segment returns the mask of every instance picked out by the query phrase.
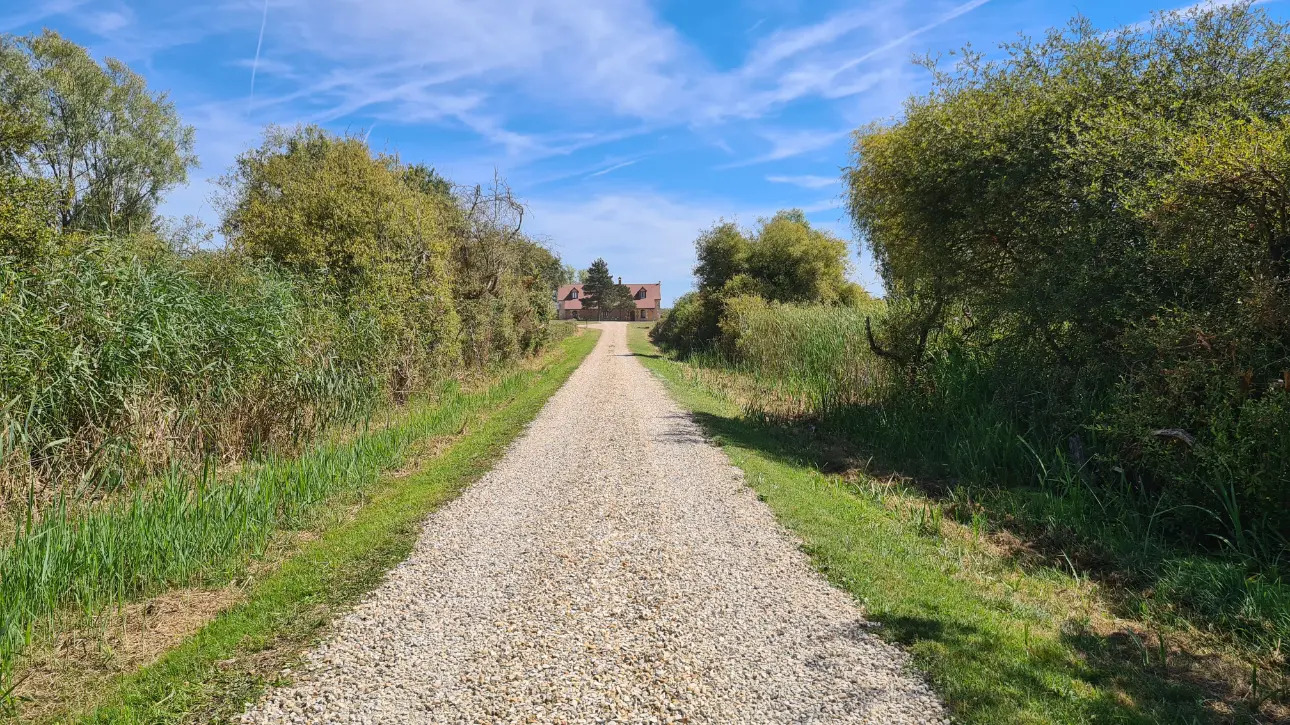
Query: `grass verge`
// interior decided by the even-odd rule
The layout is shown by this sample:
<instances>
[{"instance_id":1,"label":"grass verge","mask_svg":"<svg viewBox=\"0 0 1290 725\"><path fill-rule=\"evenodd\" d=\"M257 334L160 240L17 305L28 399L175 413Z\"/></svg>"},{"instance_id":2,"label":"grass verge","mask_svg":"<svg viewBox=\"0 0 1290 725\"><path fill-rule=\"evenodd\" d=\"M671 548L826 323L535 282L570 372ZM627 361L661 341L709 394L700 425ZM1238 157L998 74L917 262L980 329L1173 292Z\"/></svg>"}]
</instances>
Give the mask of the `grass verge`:
<instances>
[{"instance_id":1,"label":"grass verge","mask_svg":"<svg viewBox=\"0 0 1290 725\"><path fill-rule=\"evenodd\" d=\"M47 718L111 723L221 721L231 718L273 681L276 673L302 650L333 617L375 586L389 568L405 558L413 545L423 517L487 471L591 350L598 335L593 332L564 340L543 366L508 377L504 390L461 420L452 443L409 475L386 476L364 490L350 516L307 543L248 587L244 601L220 614L196 633L142 669L114 679L99 691L88 694L73 712L53 714Z\"/></svg>"},{"instance_id":2,"label":"grass verge","mask_svg":"<svg viewBox=\"0 0 1290 725\"><path fill-rule=\"evenodd\" d=\"M886 638L905 647L953 711L956 721L967 723L1172 723L1255 721L1266 698L1254 683L1207 660L1209 653L1187 652L1163 634L1148 632L1134 622L1116 617L1101 597L1096 582L1048 566L1028 566L1018 550L974 525L943 516L941 507L893 480L882 480L854 470L822 474L821 461L837 457L808 431L751 420L719 389L699 385L683 364L661 355L646 337L647 326L635 325L629 330L629 347L718 442L783 524L800 536L813 561L830 581L855 596Z\"/></svg>"}]
</instances>

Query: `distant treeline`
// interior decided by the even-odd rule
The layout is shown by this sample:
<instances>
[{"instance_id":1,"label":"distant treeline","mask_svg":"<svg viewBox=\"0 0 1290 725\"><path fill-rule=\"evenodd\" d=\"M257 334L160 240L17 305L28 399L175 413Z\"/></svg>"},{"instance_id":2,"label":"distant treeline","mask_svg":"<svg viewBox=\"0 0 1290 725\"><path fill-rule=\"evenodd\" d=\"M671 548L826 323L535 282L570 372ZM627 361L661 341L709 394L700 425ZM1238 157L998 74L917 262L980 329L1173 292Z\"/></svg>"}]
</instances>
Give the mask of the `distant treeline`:
<instances>
[{"instance_id":1,"label":"distant treeline","mask_svg":"<svg viewBox=\"0 0 1290 725\"><path fill-rule=\"evenodd\" d=\"M425 391L445 378L510 363L540 348L547 338L553 291L569 274L555 254L522 232L523 207L500 179L475 187L457 187L427 166L374 152L358 137L336 135L318 128L267 129L262 145L241 155L222 181L222 245L195 220L163 220L155 210L166 192L183 183L196 163L192 134L168 99L118 61L95 62L81 47L49 32L29 37L0 36L0 495L9 502L59 491L85 494L184 461L223 460L298 443L330 423L362 421L380 406Z\"/></svg>"}]
</instances>

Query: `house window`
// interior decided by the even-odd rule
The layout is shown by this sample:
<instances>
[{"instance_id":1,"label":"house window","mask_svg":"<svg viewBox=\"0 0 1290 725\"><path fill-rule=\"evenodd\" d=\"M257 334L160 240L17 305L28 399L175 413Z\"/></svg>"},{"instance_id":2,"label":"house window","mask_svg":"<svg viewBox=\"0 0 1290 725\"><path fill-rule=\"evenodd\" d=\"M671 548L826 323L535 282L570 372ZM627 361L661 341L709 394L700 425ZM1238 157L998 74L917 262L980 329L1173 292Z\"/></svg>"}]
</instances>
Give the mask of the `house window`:
<instances>
[{"instance_id":1,"label":"house window","mask_svg":"<svg viewBox=\"0 0 1290 725\"><path fill-rule=\"evenodd\" d=\"M569 296L569 299L579 299L579 291L576 289L572 289Z\"/></svg>"},{"instance_id":2,"label":"house window","mask_svg":"<svg viewBox=\"0 0 1290 725\"><path fill-rule=\"evenodd\" d=\"M646 296L646 292L645 288L641 288L635 296L635 299L644 299Z\"/></svg>"}]
</instances>

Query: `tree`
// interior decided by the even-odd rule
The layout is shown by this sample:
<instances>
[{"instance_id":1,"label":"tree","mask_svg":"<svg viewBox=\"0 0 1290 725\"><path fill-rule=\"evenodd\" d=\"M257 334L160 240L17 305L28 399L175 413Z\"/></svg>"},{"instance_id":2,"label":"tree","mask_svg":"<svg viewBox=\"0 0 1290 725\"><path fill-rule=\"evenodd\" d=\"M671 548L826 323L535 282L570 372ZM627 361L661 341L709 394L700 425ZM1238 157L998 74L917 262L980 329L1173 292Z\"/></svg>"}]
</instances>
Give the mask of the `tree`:
<instances>
[{"instance_id":1,"label":"tree","mask_svg":"<svg viewBox=\"0 0 1290 725\"><path fill-rule=\"evenodd\" d=\"M832 304L840 302L849 283L846 278L849 265L846 243L825 231L812 228L801 211L797 209L777 212L771 219L764 220L748 246L743 271L756 283L747 291L756 292L767 301L788 302L806 302Z\"/></svg>"},{"instance_id":2,"label":"tree","mask_svg":"<svg viewBox=\"0 0 1290 725\"><path fill-rule=\"evenodd\" d=\"M869 298L862 288L846 279L849 266L846 243L826 231L813 229L801 210L781 210L771 218L759 220L759 226L748 235L731 222L720 222L702 233L695 241L697 262L694 270L697 292L684 300L684 310L672 310L672 320L657 327L653 336L659 344L684 353L710 346L719 336L728 301L741 297L754 297L768 302L857 305Z\"/></svg>"},{"instance_id":3,"label":"tree","mask_svg":"<svg viewBox=\"0 0 1290 725\"><path fill-rule=\"evenodd\" d=\"M583 283L582 305L584 309L595 309L602 313L607 312L627 312L635 309L635 301L630 290L626 285L615 283L605 260L597 258L585 272Z\"/></svg>"},{"instance_id":4,"label":"tree","mask_svg":"<svg viewBox=\"0 0 1290 725\"><path fill-rule=\"evenodd\" d=\"M852 284L846 278L849 264L845 242L824 231L812 228L800 210L782 210L769 219L763 219L751 236L747 236L732 223L723 222L702 233L695 242L697 261L694 271L699 294L707 297L741 295L757 295L769 301L837 303L853 297Z\"/></svg>"},{"instance_id":5,"label":"tree","mask_svg":"<svg viewBox=\"0 0 1290 725\"><path fill-rule=\"evenodd\" d=\"M597 258L586 271L586 277L583 283L582 298L582 306L586 309L592 309L603 310L602 303L608 296L612 294L611 290L615 285L606 261L602 258Z\"/></svg>"},{"instance_id":6,"label":"tree","mask_svg":"<svg viewBox=\"0 0 1290 725\"><path fill-rule=\"evenodd\" d=\"M621 284L612 284L602 298L598 299L597 303L601 310L613 312L629 312L636 309L635 300L628 286Z\"/></svg>"},{"instance_id":7,"label":"tree","mask_svg":"<svg viewBox=\"0 0 1290 725\"><path fill-rule=\"evenodd\" d=\"M709 295L718 292L735 276L745 271L749 251L750 243L733 222L721 222L701 234L695 242L697 262L694 271L699 291Z\"/></svg>"},{"instance_id":8,"label":"tree","mask_svg":"<svg viewBox=\"0 0 1290 725\"><path fill-rule=\"evenodd\" d=\"M22 175L47 180L56 190L60 225L64 228L139 231L148 227L163 192L186 181L188 170L196 166L192 127L183 125L167 95L150 93L143 79L118 60L108 58L101 67L83 48L51 31L20 38L0 36L0 105L6 109L0 119L0 130L22 129L26 142L0 151L0 163L17 168Z\"/></svg>"}]
</instances>

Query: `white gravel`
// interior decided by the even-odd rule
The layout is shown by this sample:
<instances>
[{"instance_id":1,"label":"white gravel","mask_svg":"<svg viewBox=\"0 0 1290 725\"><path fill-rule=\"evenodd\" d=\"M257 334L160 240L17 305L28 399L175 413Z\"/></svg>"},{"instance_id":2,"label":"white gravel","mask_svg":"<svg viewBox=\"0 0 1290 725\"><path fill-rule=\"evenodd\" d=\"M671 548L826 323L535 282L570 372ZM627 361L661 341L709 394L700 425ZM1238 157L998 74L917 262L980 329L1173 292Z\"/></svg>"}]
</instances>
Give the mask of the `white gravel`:
<instances>
[{"instance_id":1,"label":"white gravel","mask_svg":"<svg viewBox=\"0 0 1290 725\"><path fill-rule=\"evenodd\" d=\"M539 722L899 723L947 722L943 708L898 650L874 636L850 597L826 584L719 449L709 444L659 383L626 349L626 324L608 323L595 350L492 472L429 518L413 553L308 656L293 685L272 691L243 717L243 722L450 723Z\"/></svg>"}]
</instances>

